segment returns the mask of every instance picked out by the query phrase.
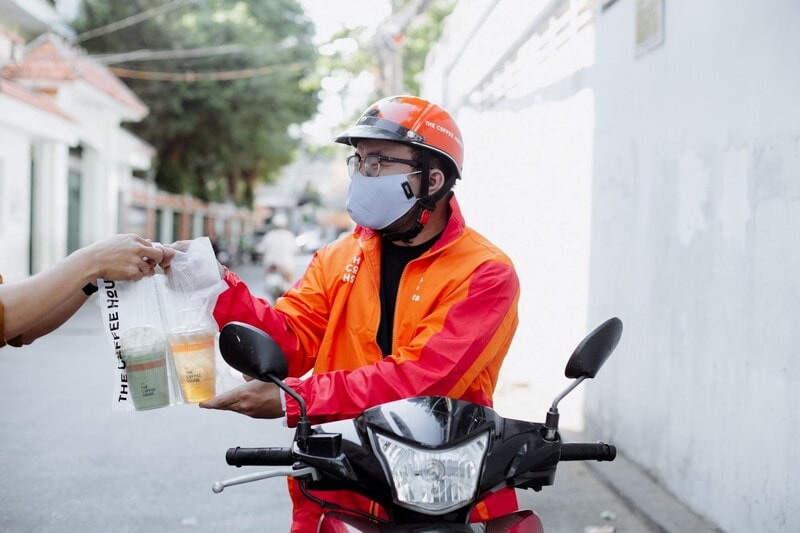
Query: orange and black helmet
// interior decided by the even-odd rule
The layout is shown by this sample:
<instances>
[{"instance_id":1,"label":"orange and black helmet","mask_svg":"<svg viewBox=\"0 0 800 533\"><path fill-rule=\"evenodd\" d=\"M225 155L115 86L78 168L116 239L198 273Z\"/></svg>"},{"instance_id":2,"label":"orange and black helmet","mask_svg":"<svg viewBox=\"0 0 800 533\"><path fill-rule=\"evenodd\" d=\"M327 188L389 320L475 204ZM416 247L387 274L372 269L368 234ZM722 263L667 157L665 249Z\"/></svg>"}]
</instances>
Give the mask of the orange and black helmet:
<instances>
[{"instance_id":1,"label":"orange and black helmet","mask_svg":"<svg viewBox=\"0 0 800 533\"><path fill-rule=\"evenodd\" d=\"M361 116L356 123L335 138L335 142L355 146L359 139L373 139L393 141L428 149L446 157L453 165L456 177L460 179L463 166L463 141L459 127L451 116L439 106L419 97L403 95L384 98L371 105Z\"/></svg>"}]
</instances>

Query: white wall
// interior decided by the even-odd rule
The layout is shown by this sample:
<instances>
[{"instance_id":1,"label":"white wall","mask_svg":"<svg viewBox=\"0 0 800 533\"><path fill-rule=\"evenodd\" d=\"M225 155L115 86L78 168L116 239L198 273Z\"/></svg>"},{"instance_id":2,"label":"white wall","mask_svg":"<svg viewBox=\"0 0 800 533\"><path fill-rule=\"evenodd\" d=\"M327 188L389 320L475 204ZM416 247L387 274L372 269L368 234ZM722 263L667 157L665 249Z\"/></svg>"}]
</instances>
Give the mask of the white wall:
<instances>
[{"instance_id":1,"label":"white wall","mask_svg":"<svg viewBox=\"0 0 800 533\"><path fill-rule=\"evenodd\" d=\"M66 225L66 197L55 196L63 191L66 196L66 156L69 144L76 142L74 124L64 118L0 92L0 163L3 175L0 186L0 272L7 281L22 279L28 275L32 266L34 271L51 261L60 259L61 245L47 229L51 220L63 211L64 217L58 223L59 230ZM33 215L35 228L39 228L39 234L33 237L40 247L30 254L31 233L31 200L33 194L38 194L37 201L43 207ZM32 158L36 159L36 181L41 180L42 186L35 191L31 187ZM30 264L32 254L34 265Z\"/></svg>"},{"instance_id":2,"label":"white wall","mask_svg":"<svg viewBox=\"0 0 800 533\"><path fill-rule=\"evenodd\" d=\"M116 233L119 226L119 194L121 187L127 185L127 180L130 176L130 170L119 165L128 159L128 154L121 153L121 148L127 145L122 140L120 125L126 111L119 103L82 81L61 86L58 95L58 105L71 115L79 118L80 138L84 149L81 170L81 191L80 246L85 246ZM128 175L120 175L126 171Z\"/></svg>"},{"instance_id":3,"label":"white wall","mask_svg":"<svg viewBox=\"0 0 800 533\"><path fill-rule=\"evenodd\" d=\"M800 531L800 470L795 449L800 425L799 327L794 326L800 311L800 129L800 3L795 0L664 2L664 44L637 58L635 11L653 0L519 2L462 0L446 23L442 40L429 57L422 93L453 111L464 132L466 149L464 180L456 189L469 223L503 247L515 262L522 281L521 324L500 379L497 407L505 413L540 419L552 392L563 387L562 363L582 334L612 315L621 317L626 327L619 348L595 381L586 384L586 437L609 439L683 501L726 531ZM573 414L572 395L561 405L562 417ZM581 426L580 416L567 424Z\"/></svg>"},{"instance_id":4,"label":"white wall","mask_svg":"<svg viewBox=\"0 0 800 533\"><path fill-rule=\"evenodd\" d=\"M0 272L6 281L23 279L27 277L29 268L30 216L30 140L16 131L0 124L0 172L2 176L0 180L0 249Z\"/></svg>"},{"instance_id":5,"label":"white wall","mask_svg":"<svg viewBox=\"0 0 800 533\"><path fill-rule=\"evenodd\" d=\"M32 155L34 163L31 195L34 214L32 221L31 236L32 271L36 272L46 269L67 255L67 251L68 187L68 165L69 149L66 143L40 140L33 145Z\"/></svg>"},{"instance_id":6,"label":"white wall","mask_svg":"<svg viewBox=\"0 0 800 533\"><path fill-rule=\"evenodd\" d=\"M584 24L591 15L591 2L574 2L572 8L550 20L554 9L565 2L524 2L516 0L489 3L475 0L461 2L447 21L442 41L429 58L422 95L438 102L454 115L464 135L465 155L463 178L455 190L468 224L500 246L513 260L521 281L520 325L502 370L495 397L495 407L502 415L542 421L553 399L568 383L563 373L567 359L592 324L587 324L591 205L592 137L594 126L594 95L587 83L587 68L593 63L594 35L592 24ZM578 389L560 404L562 429L583 428L582 389ZM535 36L520 47L515 46L527 32Z\"/></svg>"},{"instance_id":7,"label":"white wall","mask_svg":"<svg viewBox=\"0 0 800 533\"><path fill-rule=\"evenodd\" d=\"M621 0L597 17L596 115L590 316L596 320L616 312L626 324L618 352L587 391L589 427L612 440L689 505L728 531L800 531L798 446L800 365L798 360L800 301L800 114L797 101L800 90L800 4L794 0L665 2L665 44L637 59L634 46L636 1Z\"/></svg>"}]
</instances>

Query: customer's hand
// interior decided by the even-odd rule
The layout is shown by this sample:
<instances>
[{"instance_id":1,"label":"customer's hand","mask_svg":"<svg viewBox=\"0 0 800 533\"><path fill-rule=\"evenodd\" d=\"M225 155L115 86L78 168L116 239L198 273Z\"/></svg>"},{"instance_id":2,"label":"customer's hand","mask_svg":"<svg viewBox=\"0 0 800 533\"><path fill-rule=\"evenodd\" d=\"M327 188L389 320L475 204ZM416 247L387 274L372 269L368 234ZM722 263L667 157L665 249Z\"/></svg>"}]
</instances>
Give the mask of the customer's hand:
<instances>
[{"instance_id":1,"label":"customer's hand","mask_svg":"<svg viewBox=\"0 0 800 533\"><path fill-rule=\"evenodd\" d=\"M149 241L134 234L121 234L99 241L80 250L75 253L84 256L91 264L91 269L96 271L96 278L118 281L135 281L154 274L156 266L163 260L164 250L159 244L155 246Z\"/></svg>"},{"instance_id":2,"label":"customer's hand","mask_svg":"<svg viewBox=\"0 0 800 533\"><path fill-rule=\"evenodd\" d=\"M281 391L275 384L252 380L218 396L200 403L201 408L224 410L234 411L255 418L281 418L284 414L281 402Z\"/></svg>"}]
</instances>

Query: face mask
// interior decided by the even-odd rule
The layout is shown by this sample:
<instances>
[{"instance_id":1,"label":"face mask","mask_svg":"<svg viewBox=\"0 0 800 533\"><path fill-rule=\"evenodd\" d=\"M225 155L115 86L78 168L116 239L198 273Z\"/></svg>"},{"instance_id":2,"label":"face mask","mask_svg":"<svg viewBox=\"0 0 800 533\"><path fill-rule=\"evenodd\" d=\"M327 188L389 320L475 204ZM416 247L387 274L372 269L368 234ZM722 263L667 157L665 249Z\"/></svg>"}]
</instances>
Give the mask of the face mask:
<instances>
[{"instance_id":1,"label":"face mask","mask_svg":"<svg viewBox=\"0 0 800 533\"><path fill-rule=\"evenodd\" d=\"M415 204L417 200L408 181L407 174L400 174L372 177L365 177L360 172L356 172L350 183L347 200L347 210L352 219L359 225L376 230L380 230L385 228L408 212Z\"/></svg>"}]
</instances>

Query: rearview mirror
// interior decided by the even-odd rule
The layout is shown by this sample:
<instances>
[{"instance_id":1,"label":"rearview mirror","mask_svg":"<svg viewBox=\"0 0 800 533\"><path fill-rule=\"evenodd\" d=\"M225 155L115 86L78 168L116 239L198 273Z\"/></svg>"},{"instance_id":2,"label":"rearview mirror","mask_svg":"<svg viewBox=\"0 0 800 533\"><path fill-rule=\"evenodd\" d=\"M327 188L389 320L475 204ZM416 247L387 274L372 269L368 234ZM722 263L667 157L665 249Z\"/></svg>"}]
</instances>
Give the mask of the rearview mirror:
<instances>
[{"instance_id":1,"label":"rearview mirror","mask_svg":"<svg viewBox=\"0 0 800 533\"><path fill-rule=\"evenodd\" d=\"M288 364L285 356L278 344L266 333L248 324L237 322L232 322L225 325L220 331L219 344L221 354L223 358L230 366L246 375L262 381L273 381L267 377L269 376L282 380L288 375Z\"/></svg>"},{"instance_id":2,"label":"rearview mirror","mask_svg":"<svg viewBox=\"0 0 800 533\"><path fill-rule=\"evenodd\" d=\"M583 377L594 378L597 373L614 350L620 339L623 327L620 318L614 317L609 319L596 328L584 338L574 351L567 364L565 374L567 378L574 379Z\"/></svg>"}]
</instances>

